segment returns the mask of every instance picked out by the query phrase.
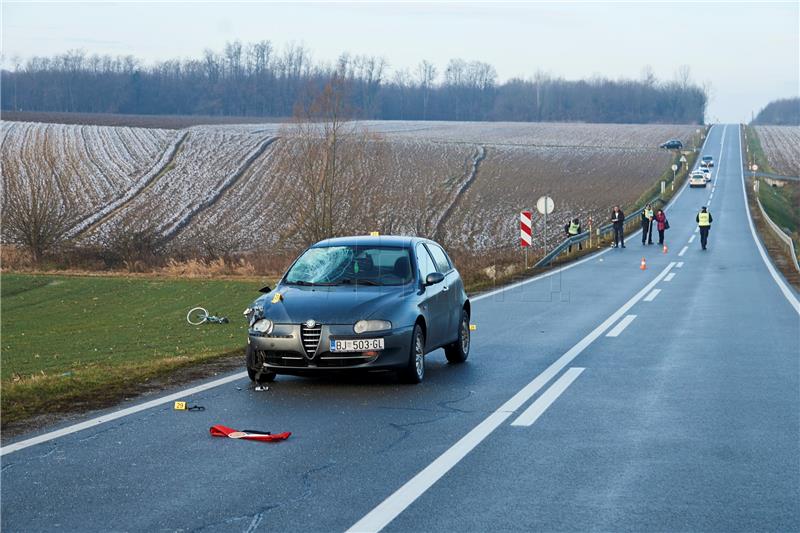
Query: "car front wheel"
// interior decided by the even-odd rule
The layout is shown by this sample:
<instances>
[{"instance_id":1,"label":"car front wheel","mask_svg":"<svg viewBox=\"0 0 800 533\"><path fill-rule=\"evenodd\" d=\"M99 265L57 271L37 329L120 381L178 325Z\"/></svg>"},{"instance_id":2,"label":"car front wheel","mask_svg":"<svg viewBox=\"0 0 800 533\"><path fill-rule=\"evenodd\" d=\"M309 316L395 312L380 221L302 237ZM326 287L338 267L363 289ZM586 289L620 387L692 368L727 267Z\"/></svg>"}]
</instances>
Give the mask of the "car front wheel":
<instances>
[{"instance_id":1,"label":"car front wheel","mask_svg":"<svg viewBox=\"0 0 800 533\"><path fill-rule=\"evenodd\" d=\"M277 373L262 369L259 374L258 368L260 368L263 363L258 355L251 345L248 345L246 352L246 365L248 376L251 381L261 384L274 381Z\"/></svg>"},{"instance_id":2,"label":"car front wheel","mask_svg":"<svg viewBox=\"0 0 800 533\"><path fill-rule=\"evenodd\" d=\"M462 310L461 319L459 323L458 334L457 340L453 343L445 347L445 355L449 363L462 363L467 360L469 354L470 342L469 316L466 310Z\"/></svg>"},{"instance_id":3,"label":"car front wheel","mask_svg":"<svg viewBox=\"0 0 800 533\"><path fill-rule=\"evenodd\" d=\"M423 382L425 371L424 351L425 341L425 337L419 324L416 324L413 331L408 362L407 366L401 371L400 376L405 383L417 384Z\"/></svg>"}]
</instances>

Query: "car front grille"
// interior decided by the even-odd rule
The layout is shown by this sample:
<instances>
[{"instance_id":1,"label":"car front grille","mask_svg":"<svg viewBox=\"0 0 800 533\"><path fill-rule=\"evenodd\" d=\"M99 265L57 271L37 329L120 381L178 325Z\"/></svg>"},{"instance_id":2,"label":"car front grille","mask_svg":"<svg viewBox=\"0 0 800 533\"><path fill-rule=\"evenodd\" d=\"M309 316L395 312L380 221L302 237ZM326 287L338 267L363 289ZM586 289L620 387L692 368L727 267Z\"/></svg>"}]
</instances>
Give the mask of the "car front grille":
<instances>
[{"instance_id":1,"label":"car front grille","mask_svg":"<svg viewBox=\"0 0 800 533\"><path fill-rule=\"evenodd\" d=\"M313 358L319 344L321 336L321 324L310 328L303 324L301 326L301 338L306 355L310 358Z\"/></svg>"}]
</instances>

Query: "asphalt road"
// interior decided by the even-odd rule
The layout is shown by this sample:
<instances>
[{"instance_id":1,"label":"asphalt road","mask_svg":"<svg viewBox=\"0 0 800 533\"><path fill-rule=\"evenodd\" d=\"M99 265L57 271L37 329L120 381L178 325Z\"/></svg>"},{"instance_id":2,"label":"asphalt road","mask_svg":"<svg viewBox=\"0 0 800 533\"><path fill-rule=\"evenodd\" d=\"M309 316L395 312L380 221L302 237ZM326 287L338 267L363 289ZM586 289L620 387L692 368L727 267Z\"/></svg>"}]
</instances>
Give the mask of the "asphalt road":
<instances>
[{"instance_id":1,"label":"asphalt road","mask_svg":"<svg viewBox=\"0 0 800 533\"><path fill-rule=\"evenodd\" d=\"M713 187L683 190L669 210L668 254L631 236L625 249L608 250L546 277L475 299L472 318L477 327L468 364L448 366L441 350L429 355L425 382L418 386L400 385L390 378L306 379L281 377L267 391L255 392L243 377L182 398L207 408L201 412L178 412L166 403L19 449L7 445L2 451L1 524L3 531L269 531L369 531L633 530L800 531L800 311L795 290L782 286L764 261L754 239L745 208L737 126L714 126L704 149L717 159ZM219 422L232 427L294 433L286 442L268 444L209 437L208 427ZM701 205L709 205L714 221L707 251L701 251L693 217ZM644 255L648 270L638 268Z\"/></svg>"}]
</instances>

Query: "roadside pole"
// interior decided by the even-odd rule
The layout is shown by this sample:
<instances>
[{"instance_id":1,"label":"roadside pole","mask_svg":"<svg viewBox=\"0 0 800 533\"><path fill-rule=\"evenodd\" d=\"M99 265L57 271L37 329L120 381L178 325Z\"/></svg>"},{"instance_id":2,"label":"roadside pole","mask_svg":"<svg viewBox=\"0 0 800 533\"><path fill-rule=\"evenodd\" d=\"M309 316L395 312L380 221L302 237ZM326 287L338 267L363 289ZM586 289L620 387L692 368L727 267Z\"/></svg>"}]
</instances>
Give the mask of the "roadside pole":
<instances>
[{"instance_id":1,"label":"roadside pole","mask_svg":"<svg viewBox=\"0 0 800 533\"><path fill-rule=\"evenodd\" d=\"M547 255L547 215L552 213L554 210L554 202L551 197L547 196L541 196L537 201L537 209L540 213L544 215L544 229L543 233L544 237L544 255Z\"/></svg>"}]
</instances>

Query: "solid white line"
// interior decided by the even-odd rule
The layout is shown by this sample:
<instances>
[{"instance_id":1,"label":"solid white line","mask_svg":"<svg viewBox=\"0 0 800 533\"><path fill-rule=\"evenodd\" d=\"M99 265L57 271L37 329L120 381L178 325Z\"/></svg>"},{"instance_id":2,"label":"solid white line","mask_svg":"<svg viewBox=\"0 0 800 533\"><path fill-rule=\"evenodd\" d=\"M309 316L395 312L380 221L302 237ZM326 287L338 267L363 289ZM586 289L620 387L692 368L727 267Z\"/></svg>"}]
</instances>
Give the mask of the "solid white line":
<instances>
[{"instance_id":1,"label":"solid white line","mask_svg":"<svg viewBox=\"0 0 800 533\"><path fill-rule=\"evenodd\" d=\"M159 398L104 415L73 425L28 439L10 444L0 449L0 456L4 455L38 444L89 428L167 403L177 400L182 399L206 390L247 377L247 372L241 372L193 387L184 390L170 395Z\"/></svg>"},{"instance_id":2,"label":"solid white line","mask_svg":"<svg viewBox=\"0 0 800 533\"><path fill-rule=\"evenodd\" d=\"M672 261L662 272L608 318L501 406L441 455L377 506L350 528L347 532L377 532L385 527L451 469L564 368L568 365L585 349L652 289L676 265Z\"/></svg>"},{"instance_id":3,"label":"solid white line","mask_svg":"<svg viewBox=\"0 0 800 533\"><path fill-rule=\"evenodd\" d=\"M627 315L610 331L606 335L606 337L618 337L631 322L635 319L637 315Z\"/></svg>"},{"instance_id":4,"label":"solid white line","mask_svg":"<svg viewBox=\"0 0 800 533\"><path fill-rule=\"evenodd\" d=\"M681 250L678 255L680 257L682 257L688 249L688 246L684 246Z\"/></svg>"},{"instance_id":5,"label":"solid white line","mask_svg":"<svg viewBox=\"0 0 800 533\"><path fill-rule=\"evenodd\" d=\"M737 125L737 132L739 139L739 150L740 170L743 198L747 215L747 219L751 232L752 237L755 243L763 261L775 282L787 300L799 315L800 313L800 302L793 292L787 285L783 278L776 270L764 250L759 238L756 233L749 207L746 194L746 186L744 178L743 167L741 163L741 134Z\"/></svg>"},{"instance_id":6,"label":"solid white line","mask_svg":"<svg viewBox=\"0 0 800 533\"><path fill-rule=\"evenodd\" d=\"M682 268L684 264L685 263L681 261L676 264L676 268Z\"/></svg>"},{"instance_id":7,"label":"solid white line","mask_svg":"<svg viewBox=\"0 0 800 533\"><path fill-rule=\"evenodd\" d=\"M672 280L674 278L675 274L674 272L672 273L671 273L665 277L664 281L668 282Z\"/></svg>"},{"instance_id":8,"label":"solid white line","mask_svg":"<svg viewBox=\"0 0 800 533\"><path fill-rule=\"evenodd\" d=\"M692 243L695 239L696 237L697 236L693 234L690 238L688 242L688 243Z\"/></svg>"},{"instance_id":9,"label":"solid white line","mask_svg":"<svg viewBox=\"0 0 800 533\"><path fill-rule=\"evenodd\" d=\"M586 368L571 367L540 396L515 420L510 424L513 426L531 426L554 402Z\"/></svg>"},{"instance_id":10,"label":"solid white line","mask_svg":"<svg viewBox=\"0 0 800 533\"><path fill-rule=\"evenodd\" d=\"M657 295L661 292L661 289L654 289L642 300L649 302L654 300Z\"/></svg>"}]
</instances>

